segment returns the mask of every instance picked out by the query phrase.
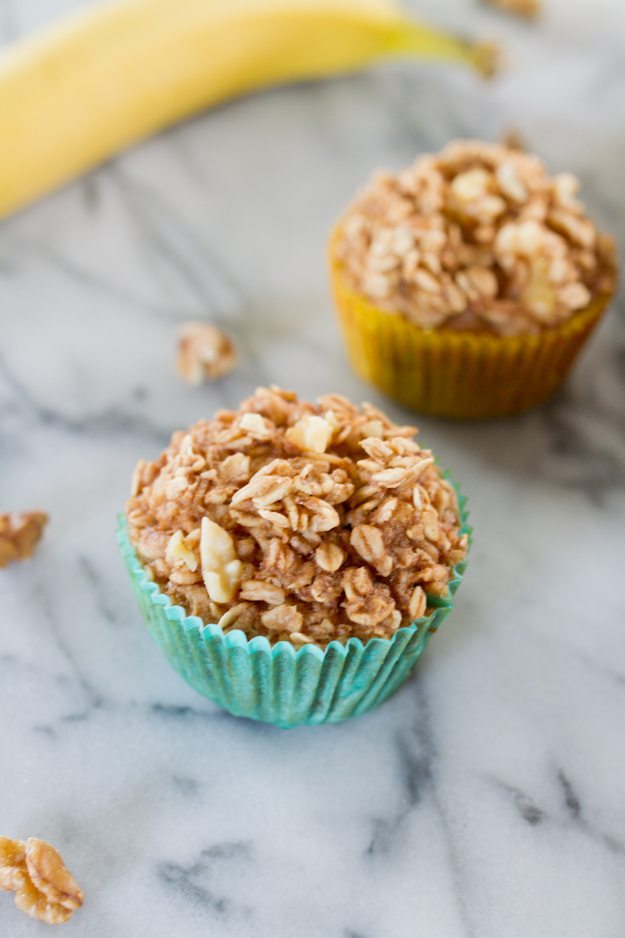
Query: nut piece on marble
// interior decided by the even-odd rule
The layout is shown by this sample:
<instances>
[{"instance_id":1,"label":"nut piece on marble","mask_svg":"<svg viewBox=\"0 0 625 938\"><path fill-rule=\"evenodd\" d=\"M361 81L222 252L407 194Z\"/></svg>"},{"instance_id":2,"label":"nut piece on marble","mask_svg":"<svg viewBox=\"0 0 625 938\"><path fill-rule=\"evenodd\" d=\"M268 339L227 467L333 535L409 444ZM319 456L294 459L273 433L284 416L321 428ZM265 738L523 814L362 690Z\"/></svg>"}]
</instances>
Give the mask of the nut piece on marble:
<instances>
[{"instance_id":1,"label":"nut piece on marble","mask_svg":"<svg viewBox=\"0 0 625 938\"><path fill-rule=\"evenodd\" d=\"M189 322L182 327L179 334L178 346L177 369L182 378L190 384L199 385L206 381L215 381L224 377L233 370L236 363L236 352L231 339L221 330L210 323L198 322Z\"/></svg>"},{"instance_id":2,"label":"nut piece on marble","mask_svg":"<svg viewBox=\"0 0 625 938\"><path fill-rule=\"evenodd\" d=\"M23 912L48 924L62 924L83 904L84 898L83 892L67 869L59 853L49 844L37 838L28 838L27 842L0 837L0 889L15 892L15 905Z\"/></svg>"},{"instance_id":3,"label":"nut piece on marble","mask_svg":"<svg viewBox=\"0 0 625 938\"><path fill-rule=\"evenodd\" d=\"M31 557L43 533L44 527L48 520L48 516L43 511L33 511L29 512L0 514L0 569L12 562L24 560Z\"/></svg>"},{"instance_id":4,"label":"nut piece on marble","mask_svg":"<svg viewBox=\"0 0 625 938\"><path fill-rule=\"evenodd\" d=\"M16 889L19 884L20 878L24 869L25 861L25 844L17 840L13 840L4 837L0 837L0 890L7 891L12 891Z\"/></svg>"}]
</instances>

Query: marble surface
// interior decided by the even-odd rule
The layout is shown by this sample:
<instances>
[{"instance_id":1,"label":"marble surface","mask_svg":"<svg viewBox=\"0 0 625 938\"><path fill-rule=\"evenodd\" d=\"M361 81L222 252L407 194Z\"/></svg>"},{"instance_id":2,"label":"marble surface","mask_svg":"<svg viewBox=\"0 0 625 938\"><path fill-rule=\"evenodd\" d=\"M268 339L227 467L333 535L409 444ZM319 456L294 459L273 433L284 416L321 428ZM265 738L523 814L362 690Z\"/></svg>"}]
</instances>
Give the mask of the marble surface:
<instances>
[{"instance_id":1,"label":"marble surface","mask_svg":"<svg viewBox=\"0 0 625 938\"><path fill-rule=\"evenodd\" d=\"M324 239L329 225L356 185L377 165L397 166L457 135L496 137L512 125L555 167L578 171L592 212L625 243L625 13L620 0L548 0L545 22L529 27L462 0L444 6L429 0L416 6L443 22L506 41L509 71L490 87L458 69L390 65L344 80L277 90L223 107L153 140L0 226L0 467L3 510L44 507L53 520L34 561L0 572L0 834L37 835L57 844L86 891L87 902L62 934L92 938L200 938L621 938L625 933L625 646L622 578L625 513L625 332L622 300L605 320L564 392L546 409L515 420L470 427L420 419L422 433L469 494L477 541L456 611L431 645L415 677L379 711L338 726L286 732L231 718L184 686L153 645L135 607L112 533L136 458L157 454L174 428L239 399L260 383L275 381L310 397L330 389L383 403L349 372L337 337L324 270ZM183 387L171 365L177 324L195 316L226 323L241 347L241 367L222 385L196 390ZM66 0L0 0L0 33L7 42L73 6ZM0 895L0 936L23 938L47 932Z\"/></svg>"}]
</instances>

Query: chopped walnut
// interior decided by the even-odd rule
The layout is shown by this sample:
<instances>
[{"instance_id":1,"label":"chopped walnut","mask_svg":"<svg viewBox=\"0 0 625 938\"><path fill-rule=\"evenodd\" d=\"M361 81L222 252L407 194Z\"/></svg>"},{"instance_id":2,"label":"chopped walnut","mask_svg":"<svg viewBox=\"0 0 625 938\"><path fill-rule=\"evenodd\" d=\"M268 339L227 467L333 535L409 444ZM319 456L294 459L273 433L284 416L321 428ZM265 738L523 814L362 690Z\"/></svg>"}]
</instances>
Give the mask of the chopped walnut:
<instances>
[{"instance_id":1,"label":"chopped walnut","mask_svg":"<svg viewBox=\"0 0 625 938\"><path fill-rule=\"evenodd\" d=\"M30 838L25 842L0 837L0 889L15 892L15 903L18 908L33 917L50 924L65 923L83 903L84 898L82 891L65 866L59 853L49 844L36 838Z\"/></svg>"},{"instance_id":2,"label":"chopped walnut","mask_svg":"<svg viewBox=\"0 0 625 938\"><path fill-rule=\"evenodd\" d=\"M0 837L0 889L7 891L12 891L16 889L19 884L24 869L25 859L25 844L20 841L8 839L10 838Z\"/></svg>"},{"instance_id":3,"label":"chopped walnut","mask_svg":"<svg viewBox=\"0 0 625 938\"><path fill-rule=\"evenodd\" d=\"M380 171L349 208L340 227L336 248L338 261L351 285L382 308L401 313L423 328L441 328L511 335L536 332L559 323L587 306L594 296L612 293L616 282L613 240L599 233L576 198L579 182L570 172L550 177L540 159L515 147L459 140L445 148L439 156L421 156L414 164L396 175Z\"/></svg>"},{"instance_id":4,"label":"chopped walnut","mask_svg":"<svg viewBox=\"0 0 625 938\"><path fill-rule=\"evenodd\" d=\"M321 453L325 452L332 435L332 426L322 417L315 415L308 415L300 420L291 428L287 431L286 438L301 450Z\"/></svg>"},{"instance_id":5,"label":"chopped walnut","mask_svg":"<svg viewBox=\"0 0 625 938\"><path fill-rule=\"evenodd\" d=\"M198 560L195 548L200 540L197 536L199 532L197 530L186 538L181 531L176 531L171 537L168 542L165 555L168 563L173 567L177 565L184 565L191 572L195 572L198 568Z\"/></svg>"},{"instance_id":6,"label":"chopped walnut","mask_svg":"<svg viewBox=\"0 0 625 938\"><path fill-rule=\"evenodd\" d=\"M466 555L467 537L461 531L455 490L439 473L431 453L417 444L414 428L394 425L382 412L366 403L360 409L337 395L326 395L313 406L278 388L260 389L236 411L220 411L211 421L200 421L187 431L174 434L170 446L142 477L152 479L130 498L127 507L130 537L139 557L161 588L188 612L229 630L291 642L297 647L312 642L324 647L333 639L390 637L400 626L429 613L428 596L445 596L454 566Z\"/></svg>"},{"instance_id":7,"label":"chopped walnut","mask_svg":"<svg viewBox=\"0 0 625 938\"><path fill-rule=\"evenodd\" d=\"M7 566L11 562L24 560L31 557L43 533L48 517L44 512L38 511L7 514L0 514L0 568Z\"/></svg>"},{"instance_id":8,"label":"chopped walnut","mask_svg":"<svg viewBox=\"0 0 625 938\"><path fill-rule=\"evenodd\" d=\"M202 578L209 597L216 603L226 603L231 601L241 578L242 564L237 556L232 536L221 526L205 516L202 517L200 547Z\"/></svg>"},{"instance_id":9,"label":"chopped walnut","mask_svg":"<svg viewBox=\"0 0 625 938\"><path fill-rule=\"evenodd\" d=\"M182 326L179 337L177 367L181 376L190 384L199 385L207 380L214 381L222 378L232 371L236 363L236 354L232 341L222 330L208 323L192 322Z\"/></svg>"}]
</instances>

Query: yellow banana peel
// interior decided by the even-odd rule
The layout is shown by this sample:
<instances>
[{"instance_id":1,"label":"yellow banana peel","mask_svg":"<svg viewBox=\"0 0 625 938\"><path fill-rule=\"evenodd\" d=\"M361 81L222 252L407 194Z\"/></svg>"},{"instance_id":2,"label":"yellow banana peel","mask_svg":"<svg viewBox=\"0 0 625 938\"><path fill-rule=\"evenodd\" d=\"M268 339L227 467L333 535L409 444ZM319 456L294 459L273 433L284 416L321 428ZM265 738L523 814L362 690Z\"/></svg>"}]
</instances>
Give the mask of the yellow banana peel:
<instances>
[{"instance_id":1,"label":"yellow banana peel","mask_svg":"<svg viewBox=\"0 0 625 938\"><path fill-rule=\"evenodd\" d=\"M493 50L431 29L405 16L389 0L115 0L107 5L87 10L37 36L17 42L0 53L0 217L5 216L86 171L135 142L216 103L253 90L289 81L318 78L352 71L384 57L405 56L448 59L469 64L487 74L493 66Z\"/></svg>"}]
</instances>

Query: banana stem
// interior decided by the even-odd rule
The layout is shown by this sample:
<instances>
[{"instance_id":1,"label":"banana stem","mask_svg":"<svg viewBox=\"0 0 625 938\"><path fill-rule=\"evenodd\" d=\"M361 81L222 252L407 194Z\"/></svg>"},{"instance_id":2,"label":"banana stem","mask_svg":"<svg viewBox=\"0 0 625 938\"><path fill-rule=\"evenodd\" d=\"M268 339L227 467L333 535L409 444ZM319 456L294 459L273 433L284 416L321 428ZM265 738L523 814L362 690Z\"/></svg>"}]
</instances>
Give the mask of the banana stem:
<instances>
[{"instance_id":1,"label":"banana stem","mask_svg":"<svg viewBox=\"0 0 625 938\"><path fill-rule=\"evenodd\" d=\"M476 42L456 36L435 31L411 19L403 19L395 25L388 50L390 54L404 54L421 58L448 59L469 64L485 77L490 78L500 69L500 50L495 44L486 42Z\"/></svg>"}]
</instances>

